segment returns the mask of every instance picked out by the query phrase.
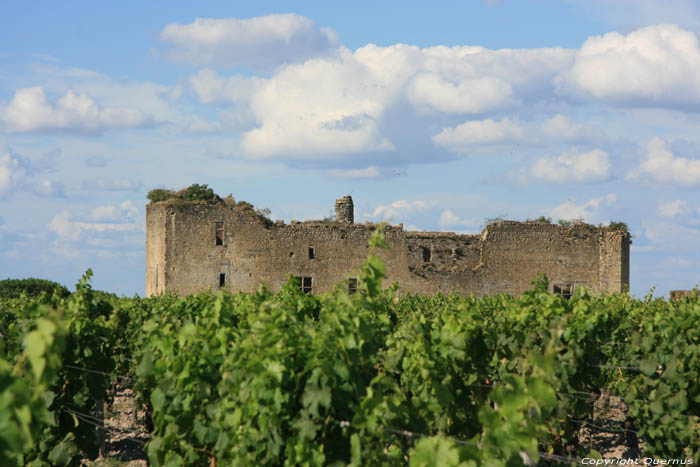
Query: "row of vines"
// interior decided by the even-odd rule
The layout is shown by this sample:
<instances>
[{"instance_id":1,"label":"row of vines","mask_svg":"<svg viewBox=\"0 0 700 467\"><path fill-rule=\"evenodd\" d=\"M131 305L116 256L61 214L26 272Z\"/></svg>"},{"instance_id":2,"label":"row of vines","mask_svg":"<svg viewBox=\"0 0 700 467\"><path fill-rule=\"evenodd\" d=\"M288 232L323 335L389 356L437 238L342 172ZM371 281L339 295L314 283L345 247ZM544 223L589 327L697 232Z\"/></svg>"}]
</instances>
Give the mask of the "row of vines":
<instances>
[{"instance_id":1,"label":"row of vines","mask_svg":"<svg viewBox=\"0 0 700 467\"><path fill-rule=\"evenodd\" d=\"M593 416L589 396L605 391L620 396L628 406L634 434L644 440L644 455L662 458L700 459L700 300L691 297L672 303L659 299L635 299L626 294L593 296L581 289L569 300L549 294L543 277L518 299L503 295L479 299L454 296L406 296L394 287L383 290L384 264L371 254L360 275L359 293L348 295L346 285L320 297L301 294L291 281L279 294L262 288L256 294L204 294L188 297L118 298L91 290L87 274L70 297L48 296L0 300L0 465L79 465L82 459L97 457L98 443L90 417L99 401L110 398L110 378L128 379L152 421L150 440L145 448L152 466L209 465L442 465L446 466L519 465L527 461L562 464L598 455L576 441L581 421ZM381 234L371 239L372 247L383 247Z\"/></svg>"}]
</instances>

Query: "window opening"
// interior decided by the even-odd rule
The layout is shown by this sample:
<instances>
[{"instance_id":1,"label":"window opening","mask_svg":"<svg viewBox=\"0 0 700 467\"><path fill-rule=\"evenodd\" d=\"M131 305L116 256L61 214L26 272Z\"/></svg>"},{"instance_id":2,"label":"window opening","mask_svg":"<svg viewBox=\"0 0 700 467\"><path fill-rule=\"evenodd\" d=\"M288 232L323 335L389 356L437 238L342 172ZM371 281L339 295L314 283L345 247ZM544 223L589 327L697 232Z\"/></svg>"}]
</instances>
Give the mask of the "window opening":
<instances>
[{"instance_id":1,"label":"window opening","mask_svg":"<svg viewBox=\"0 0 700 467\"><path fill-rule=\"evenodd\" d=\"M348 293L350 294L354 294L357 292L358 286L358 279L356 278L350 278L348 284Z\"/></svg>"},{"instance_id":2,"label":"window opening","mask_svg":"<svg viewBox=\"0 0 700 467\"><path fill-rule=\"evenodd\" d=\"M421 247L422 252L423 262L430 262L431 260L431 249L427 247Z\"/></svg>"},{"instance_id":3,"label":"window opening","mask_svg":"<svg viewBox=\"0 0 700 467\"><path fill-rule=\"evenodd\" d=\"M304 293L309 293L309 295L312 291L312 277L308 277L294 276L294 278L300 288L298 289Z\"/></svg>"},{"instance_id":4,"label":"window opening","mask_svg":"<svg viewBox=\"0 0 700 467\"><path fill-rule=\"evenodd\" d=\"M219 288L221 288L225 286L226 280L226 274L224 273L220 273L219 276Z\"/></svg>"},{"instance_id":5,"label":"window opening","mask_svg":"<svg viewBox=\"0 0 700 467\"><path fill-rule=\"evenodd\" d=\"M567 300L571 298L573 294L574 287L571 283L564 284L553 284L553 293L562 297Z\"/></svg>"},{"instance_id":6,"label":"window opening","mask_svg":"<svg viewBox=\"0 0 700 467\"><path fill-rule=\"evenodd\" d=\"M308 254L309 259L314 259L315 257L315 252L313 247L309 247Z\"/></svg>"},{"instance_id":7,"label":"window opening","mask_svg":"<svg viewBox=\"0 0 700 467\"><path fill-rule=\"evenodd\" d=\"M218 246L223 245L224 233L224 226L223 222L216 222L215 225L215 237L216 245Z\"/></svg>"}]
</instances>

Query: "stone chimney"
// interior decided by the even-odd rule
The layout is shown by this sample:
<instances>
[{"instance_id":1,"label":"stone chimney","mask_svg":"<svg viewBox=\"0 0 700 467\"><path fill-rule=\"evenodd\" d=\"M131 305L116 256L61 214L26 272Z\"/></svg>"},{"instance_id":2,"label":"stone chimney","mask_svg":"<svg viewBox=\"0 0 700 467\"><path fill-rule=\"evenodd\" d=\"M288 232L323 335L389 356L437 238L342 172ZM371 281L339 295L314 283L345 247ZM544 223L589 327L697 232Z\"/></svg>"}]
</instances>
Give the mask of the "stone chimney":
<instances>
[{"instance_id":1,"label":"stone chimney","mask_svg":"<svg viewBox=\"0 0 700 467\"><path fill-rule=\"evenodd\" d=\"M354 221L354 205L351 196L347 195L342 198L337 199L335 202L336 222L343 223L348 223L352 224Z\"/></svg>"}]
</instances>

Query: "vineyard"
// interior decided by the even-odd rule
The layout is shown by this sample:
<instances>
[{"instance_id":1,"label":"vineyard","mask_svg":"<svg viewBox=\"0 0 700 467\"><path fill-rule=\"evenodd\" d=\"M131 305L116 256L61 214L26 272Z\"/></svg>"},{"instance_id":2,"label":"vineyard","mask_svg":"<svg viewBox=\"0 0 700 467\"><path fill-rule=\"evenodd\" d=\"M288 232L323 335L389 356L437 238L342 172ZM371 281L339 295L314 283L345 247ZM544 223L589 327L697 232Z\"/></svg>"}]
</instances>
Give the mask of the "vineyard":
<instances>
[{"instance_id":1,"label":"vineyard","mask_svg":"<svg viewBox=\"0 0 700 467\"><path fill-rule=\"evenodd\" d=\"M143 448L152 466L371 465L449 466L566 465L601 456L580 440L581 427L600 428L593 403L602 393L620 397L627 409L627 421L606 429L620 434L643 451L628 456L700 461L700 299L689 297L675 303L649 297L639 300L626 294L593 296L578 288L569 301L549 293L545 277L534 280L532 289L518 298L500 295L480 299L440 295L429 297L404 295L396 286L383 288L384 264L371 253L360 272L356 293L348 293L348 284L340 284L332 293L316 296L301 293L292 279L279 294L263 288L252 294L207 294L185 297L120 298L91 289L88 272L71 295L7 298L0 302L0 465L80 465L83 459L99 456L102 402L111 400L116 385L128 386L147 415L148 439ZM372 249L384 246L381 233L371 237Z\"/></svg>"}]
</instances>

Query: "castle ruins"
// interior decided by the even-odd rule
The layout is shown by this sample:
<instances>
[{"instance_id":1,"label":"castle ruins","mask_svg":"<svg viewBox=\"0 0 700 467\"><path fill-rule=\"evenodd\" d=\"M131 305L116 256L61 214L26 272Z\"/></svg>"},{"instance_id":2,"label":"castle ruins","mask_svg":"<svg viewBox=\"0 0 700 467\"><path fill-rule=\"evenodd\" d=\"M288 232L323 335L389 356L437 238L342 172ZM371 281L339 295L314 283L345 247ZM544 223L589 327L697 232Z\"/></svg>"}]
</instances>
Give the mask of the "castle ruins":
<instances>
[{"instance_id":1,"label":"castle ruins","mask_svg":"<svg viewBox=\"0 0 700 467\"><path fill-rule=\"evenodd\" d=\"M358 273L369 251L368 240L376 225L354 223L354 205L349 195L335 202L336 221L266 222L251 209L241 209L235 204L222 201L166 201L147 205L146 264L146 296L170 292L184 295L209 290L254 292L262 282L275 291L280 290L290 275L297 277L303 291L315 294L329 291L341 282L352 292L356 290ZM404 231L402 224L385 227L384 232L390 249L375 252L386 264L388 283L397 282L402 291L418 294L451 293L480 296L502 293L518 295L532 287L531 282L539 271L547 275L552 292L569 297L576 286L583 286L595 293L621 292L629 287L630 233L579 223L567 227L539 222L501 221L489 224L479 235L463 235L446 232L422 232Z\"/></svg>"}]
</instances>

